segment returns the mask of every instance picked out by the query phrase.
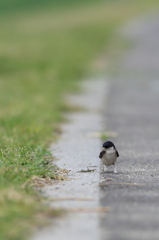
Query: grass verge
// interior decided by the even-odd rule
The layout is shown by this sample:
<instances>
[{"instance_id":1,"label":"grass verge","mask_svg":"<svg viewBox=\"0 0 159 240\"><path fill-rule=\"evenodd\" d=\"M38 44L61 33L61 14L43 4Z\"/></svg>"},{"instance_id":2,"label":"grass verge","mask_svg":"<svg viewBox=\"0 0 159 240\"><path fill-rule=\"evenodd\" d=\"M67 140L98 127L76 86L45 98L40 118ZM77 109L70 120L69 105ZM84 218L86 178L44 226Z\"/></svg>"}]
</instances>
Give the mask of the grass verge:
<instances>
[{"instance_id":1,"label":"grass verge","mask_svg":"<svg viewBox=\"0 0 159 240\"><path fill-rule=\"evenodd\" d=\"M47 149L49 142L54 139L57 131L57 123L62 120L61 110L67 109L64 99L65 92L74 91L77 85L77 81L83 77L93 59L106 48L110 46L114 32L122 23L135 16L148 10L155 5L157 6L158 1L154 0L127 1L123 0L115 1L99 1L98 4L89 0L87 4L72 8L59 8L55 12L55 5L49 3L50 8L45 10L37 9L23 11L23 6L9 14L6 7L4 14L0 18L1 35L0 38L0 87L1 91L0 98L0 201L0 239L15 240L21 240L27 238L29 229L33 226L39 224L39 218L43 223L44 216L52 215L56 215L58 211L50 210L42 204L42 200L30 184L30 181L34 176L42 178L56 178L54 166L49 165L51 156Z\"/></svg>"}]
</instances>

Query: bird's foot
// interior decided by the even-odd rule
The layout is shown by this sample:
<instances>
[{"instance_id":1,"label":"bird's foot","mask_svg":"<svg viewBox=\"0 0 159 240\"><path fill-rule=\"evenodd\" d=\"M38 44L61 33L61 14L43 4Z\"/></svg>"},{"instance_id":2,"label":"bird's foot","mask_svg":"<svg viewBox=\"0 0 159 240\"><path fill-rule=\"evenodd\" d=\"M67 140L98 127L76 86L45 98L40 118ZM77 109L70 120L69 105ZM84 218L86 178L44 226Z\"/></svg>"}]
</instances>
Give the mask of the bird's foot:
<instances>
[{"instance_id":1,"label":"bird's foot","mask_svg":"<svg viewBox=\"0 0 159 240\"><path fill-rule=\"evenodd\" d=\"M115 164L114 167L114 173L117 173L117 170Z\"/></svg>"},{"instance_id":2,"label":"bird's foot","mask_svg":"<svg viewBox=\"0 0 159 240\"><path fill-rule=\"evenodd\" d=\"M105 167L102 168L102 172L103 174L106 170L107 172L107 168Z\"/></svg>"}]
</instances>

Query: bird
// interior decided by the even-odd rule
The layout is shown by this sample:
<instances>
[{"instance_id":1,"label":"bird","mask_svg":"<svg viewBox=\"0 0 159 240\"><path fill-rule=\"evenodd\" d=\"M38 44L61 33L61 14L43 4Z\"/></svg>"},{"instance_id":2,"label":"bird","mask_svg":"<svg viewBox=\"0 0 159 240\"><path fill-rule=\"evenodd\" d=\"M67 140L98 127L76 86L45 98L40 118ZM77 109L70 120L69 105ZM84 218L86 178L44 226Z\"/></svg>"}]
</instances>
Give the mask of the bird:
<instances>
[{"instance_id":1,"label":"bird","mask_svg":"<svg viewBox=\"0 0 159 240\"><path fill-rule=\"evenodd\" d=\"M112 165L114 166L114 173L117 173L116 165L116 161L119 156L119 154L114 144L110 141L107 141L103 143L103 150L100 152L99 157L100 158L102 159L102 172L104 172L104 166L106 167Z\"/></svg>"}]
</instances>

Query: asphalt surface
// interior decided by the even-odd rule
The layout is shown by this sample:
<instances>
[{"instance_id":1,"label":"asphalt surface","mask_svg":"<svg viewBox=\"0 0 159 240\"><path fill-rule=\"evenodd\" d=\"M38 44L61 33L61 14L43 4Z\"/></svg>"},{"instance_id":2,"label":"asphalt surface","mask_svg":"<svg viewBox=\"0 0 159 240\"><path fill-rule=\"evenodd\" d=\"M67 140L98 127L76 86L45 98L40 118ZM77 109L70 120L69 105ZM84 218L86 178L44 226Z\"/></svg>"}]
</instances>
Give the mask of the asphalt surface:
<instances>
[{"instance_id":1,"label":"asphalt surface","mask_svg":"<svg viewBox=\"0 0 159 240\"><path fill-rule=\"evenodd\" d=\"M106 109L105 126L108 131L114 131L118 133L118 137L110 139L115 143L120 155L117 162L117 167L118 173L114 174L111 169L100 176L104 180L100 188L101 206L110 206L110 211L102 214L100 218L101 236L102 240L159 240L159 18L158 14L154 14L133 23L123 30L124 35L134 42L132 47L126 51L121 58L118 67L112 77L112 83Z\"/></svg>"}]
</instances>

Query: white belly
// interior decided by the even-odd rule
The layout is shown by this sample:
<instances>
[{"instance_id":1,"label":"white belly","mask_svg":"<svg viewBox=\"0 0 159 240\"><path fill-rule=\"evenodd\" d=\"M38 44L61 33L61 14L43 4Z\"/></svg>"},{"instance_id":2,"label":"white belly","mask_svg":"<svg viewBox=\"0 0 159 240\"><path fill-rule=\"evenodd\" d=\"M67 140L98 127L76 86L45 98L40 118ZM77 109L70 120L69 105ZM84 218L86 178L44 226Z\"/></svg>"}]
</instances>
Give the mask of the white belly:
<instances>
[{"instance_id":1,"label":"white belly","mask_svg":"<svg viewBox=\"0 0 159 240\"><path fill-rule=\"evenodd\" d=\"M103 155L105 156L102 157L103 164L107 166L113 165L116 161L117 158L116 153L115 151L110 151L112 152L108 151L110 152L105 152L107 153Z\"/></svg>"}]
</instances>

